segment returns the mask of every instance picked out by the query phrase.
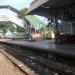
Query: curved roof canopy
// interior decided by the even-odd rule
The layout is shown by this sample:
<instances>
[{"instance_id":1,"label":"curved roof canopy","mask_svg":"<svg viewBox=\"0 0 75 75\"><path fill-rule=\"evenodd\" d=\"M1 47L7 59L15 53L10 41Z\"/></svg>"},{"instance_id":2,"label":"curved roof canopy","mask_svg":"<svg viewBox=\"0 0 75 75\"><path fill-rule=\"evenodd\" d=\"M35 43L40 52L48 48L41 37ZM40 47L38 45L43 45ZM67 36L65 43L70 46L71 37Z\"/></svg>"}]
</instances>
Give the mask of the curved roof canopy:
<instances>
[{"instance_id":1,"label":"curved roof canopy","mask_svg":"<svg viewBox=\"0 0 75 75\"><path fill-rule=\"evenodd\" d=\"M65 11L69 8L73 6L75 6L75 0L34 0L36 1L32 3L28 11L27 10L27 14L35 14L47 16L47 17L52 16L56 16Z\"/></svg>"},{"instance_id":2,"label":"curved roof canopy","mask_svg":"<svg viewBox=\"0 0 75 75\"><path fill-rule=\"evenodd\" d=\"M35 16L33 15L28 15L24 17L33 25L33 27L37 28L36 27L40 28L38 27L39 25L46 26L44 22L43 22Z\"/></svg>"}]
</instances>

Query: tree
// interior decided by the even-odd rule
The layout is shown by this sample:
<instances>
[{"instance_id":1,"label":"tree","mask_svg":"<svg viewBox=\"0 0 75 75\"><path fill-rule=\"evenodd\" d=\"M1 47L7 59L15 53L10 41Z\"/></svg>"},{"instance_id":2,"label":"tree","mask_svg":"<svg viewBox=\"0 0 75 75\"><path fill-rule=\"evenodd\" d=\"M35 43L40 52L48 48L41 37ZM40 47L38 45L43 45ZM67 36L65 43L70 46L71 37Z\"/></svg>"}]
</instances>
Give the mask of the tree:
<instances>
[{"instance_id":1,"label":"tree","mask_svg":"<svg viewBox=\"0 0 75 75\"><path fill-rule=\"evenodd\" d=\"M3 32L3 35L8 32L8 30L12 32L14 32L16 30L12 23L8 22L0 22L0 31Z\"/></svg>"},{"instance_id":2,"label":"tree","mask_svg":"<svg viewBox=\"0 0 75 75\"><path fill-rule=\"evenodd\" d=\"M8 26L7 22L0 22L0 31L4 32L3 33L3 36L7 31L9 26Z\"/></svg>"},{"instance_id":3,"label":"tree","mask_svg":"<svg viewBox=\"0 0 75 75\"><path fill-rule=\"evenodd\" d=\"M8 31L11 31L12 33L17 30L16 29L13 25L14 24L11 24L8 29L10 30Z\"/></svg>"},{"instance_id":4,"label":"tree","mask_svg":"<svg viewBox=\"0 0 75 75\"><path fill-rule=\"evenodd\" d=\"M48 24L47 26L43 27L41 27L40 32L42 32L44 36L46 39L50 39L52 36L51 35L53 30L54 32L54 30L52 26Z\"/></svg>"},{"instance_id":5,"label":"tree","mask_svg":"<svg viewBox=\"0 0 75 75\"><path fill-rule=\"evenodd\" d=\"M18 26L17 27L16 31L19 33L25 33L25 29L22 28Z\"/></svg>"},{"instance_id":6,"label":"tree","mask_svg":"<svg viewBox=\"0 0 75 75\"><path fill-rule=\"evenodd\" d=\"M19 15L19 18L24 18L25 14L26 13L28 9L26 8L24 8L20 10L21 15Z\"/></svg>"},{"instance_id":7,"label":"tree","mask_svg":"<svg viewBox=\"0 0 75 75\"><path fill-rule=\"evenodd\" d=\"M25 15L28 9L26 8L22 8L20 11L20 15L18 17L24 20L26 20L25 17ZM24 32L25 34L26 30L18 26L17 28L17 32Z\"/></svg>"}]
</instances>

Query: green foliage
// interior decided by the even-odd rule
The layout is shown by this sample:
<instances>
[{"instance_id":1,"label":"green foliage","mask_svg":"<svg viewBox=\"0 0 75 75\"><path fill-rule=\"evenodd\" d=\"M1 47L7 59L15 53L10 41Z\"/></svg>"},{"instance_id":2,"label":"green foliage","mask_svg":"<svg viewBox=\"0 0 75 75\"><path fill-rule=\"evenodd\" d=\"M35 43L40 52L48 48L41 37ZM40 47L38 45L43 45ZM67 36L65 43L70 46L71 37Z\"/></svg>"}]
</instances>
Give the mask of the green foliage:
<instances>
[{"instance_id":1,"label":"green foliage","mask_svg":"<svg viewBox=\"0 0 75 75\"><path fill-rule=\"evenodd\" d=\"M53 27L50 25L46 25L45 27L41 27L40 31L45 31L46 28L46 32L50 31L48 32L54 31Z\"/></svg>"},{"instance_id":2,"label":"green foliage","mask_svg":"<svg viewBox=\"0 0 75 75\"><path fill-rule=\"evenodd\" d=\"M12 23L8 22L0 22L0 31L3 32L4 35L8 30L12 32L14 32L16 30Z\"/></svg>"},{"instance_id":3,"label":"green foliage","mask_svg":"<svg viewBox=\"0 0 75 75\"><path fill-rule=\"evenodd\" d=\"M21 33L23 33L21 32L25 33L25 29L22 28L18 26L17 27L13 26L13 24L9 22L0 22L0 32L3 32L3 35L7 33L8 31L8 30L13 33L13 32L17 31L15 32Z\"/></svg>"},{"instance_id":4,"label":"green foliage","mask_svg":"<svg viewBox=\"0 0 75 75\"><path fill-rule=\"evenodd\" d=\"M13 25L12 25L9 26L9 31L11 31L12 33L17 30L16 29Z\"/></svg>"},{"instance_id":5,"label":"green foliage","mask_svg":"<svg viewBox=\"0 0 75 75\"><path fill-rule=\"evenodd\" d=\"M20 10L21 15L17 16L20 18L24 18L25 14L26 13L28 9L26 8L24 8Z\"/></svg>"},{"instance_id":6,"label":"green foliage","mask_svg":"<svg viewBox=\"0 0 75 75\"><path fill-rule=\"evenodd\" d=\"M47 39L50 39L51 37L52 30L53 32L54 30L53 26L52 28L51 25L47 25L49 26L43 27L40 29L40 32L43 32L43 35L46 36Z\"/></svg>"},{"instance_id":7,"label":"green foliage","mask_svg":"<svg viewBox=\"0 0 75 75\"><path fill-rule=\"evenodd\" d=\"M25 21L25 17L24 17L26 12L27 12L28 9L26 8L24 8L20 10L20 15L17 17L24 19ZM18 26L17 25L16 32L21 33L23 32L24 34L26 31L26 30Z\"/></svg>"},{"instance_id":8,"label":"green foliage","mask_svg":"<svg viewBox=\"0 0 75 75\"><path fill-rule=\"evenodd\" d=\"M7 22L0 22L0 29L3 33L4 34L7 32L8 28L9 27Z\"/></svg>"},{"instance_id":9,"label":"green foliage","mask_svg":"<svg viewBox=\"0 0 75 75\"><path fill-rule=\"evenodd\" d=\"M19 33L23 33L21 32L25 33L25 29L24 29L20 27L18 25L16 31Z\"/></svg>"}]
</instances>

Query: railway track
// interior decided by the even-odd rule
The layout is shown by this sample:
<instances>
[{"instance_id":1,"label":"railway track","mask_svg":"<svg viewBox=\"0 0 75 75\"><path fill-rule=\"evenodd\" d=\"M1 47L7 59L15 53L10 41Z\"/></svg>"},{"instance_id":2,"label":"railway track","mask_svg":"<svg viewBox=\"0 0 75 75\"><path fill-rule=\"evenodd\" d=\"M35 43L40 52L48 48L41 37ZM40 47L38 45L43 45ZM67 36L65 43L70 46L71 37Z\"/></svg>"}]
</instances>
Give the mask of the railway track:
<instances>
[{"instance_id":1,"label":"railway track","mask_svg":"<svg viewBox=\"0 0 75 75\"><path fill-rule=\"evenodd\" d=\"M6 48L7 47L1 46L0 47L0 53L1 53L14 64L22 73L23 71L23 75L39 75L37 74L32 70L29 68L22 62L14 57L10 54L4 51Z\"/></svg>"},{"instance_id":2,"label":"railway track","mask_svg":"<svg viewBox=\"0 0 75 75\"><path fill-rule=\"evenodd\" d=\"M27 64L27 67L28 65L31 69L30 70L32 69L36 71L34 72L33 72L32 75L33 75L37 74L40 75L75 75L74 73L74 69L73 71L72 68L68 66L54 61L48 59L47 61L47 58L45 58L37 53L33 51L32 53L30 50L23 50L20 48L13 45L10 46L6 45L2 46L4 47L6 52L14 56L22 61L26 64ZM66 66L68 67L66 69L65 65ZM27 72L29 73L29 69ZM27 75L31 75L31 74L32 73L29 74ZM33 74L34 73L36 73L34 74Z\"/></svg>"},{"instance_id":3,"label":"railway track","mask_svg":"<svg viewBox=\"0 0 75 75\"><path fill-rule=\"evenodd\" d=\"M27 75L22 71L14 64L13 63L13 62L9 60L5 54L1 52L2 49L0 49L0 71L0 75Z\"/></svg>"}]
</instances>

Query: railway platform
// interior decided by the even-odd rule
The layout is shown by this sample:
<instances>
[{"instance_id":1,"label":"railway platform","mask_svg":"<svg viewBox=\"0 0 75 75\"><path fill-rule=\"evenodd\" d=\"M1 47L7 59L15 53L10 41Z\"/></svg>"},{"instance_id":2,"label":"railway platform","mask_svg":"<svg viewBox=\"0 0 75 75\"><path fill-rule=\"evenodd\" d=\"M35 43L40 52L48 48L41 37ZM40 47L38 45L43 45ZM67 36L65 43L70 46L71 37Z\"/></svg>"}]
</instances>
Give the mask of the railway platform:
<instances>
[{"instance_id":1,"label":"railway platform","mask_svg":"<svg viewBox=\"0 0 75 75\"><path fill-rule=\"evenodd\" d=\"M31 49L40 50L40 52L43 51L50 53L56 54L59 55L68 57L73 58L75 58L75 44L56 44L55 45L54 40L50 40L40 41L33 42L22 40L11 40L8 39L4 40L0 40L0 42L4 42L5 43L18 45L26 48Z\"/></svg>"},{"instance_id":2,"label":"railway platform","mask_svg":"<svg viewBox=\"0 0 75 75\"><path fill-rule=\"evenodd\" d=\"M40 75L50 75L50 74L54 75L58 73L58 75L74 75L75 73L75 44L56 44L55 45L54 40L50 40L38 41L33 42L24 40L15 40L3 39L5 40L0 40L0 44L2 45L4 45L2 46L6 48L5 52L6 52L20 60L24 63L28 65L28 67L29 67L34 70L36 71L34 72Z\"/></svg>"}]
</instances>

